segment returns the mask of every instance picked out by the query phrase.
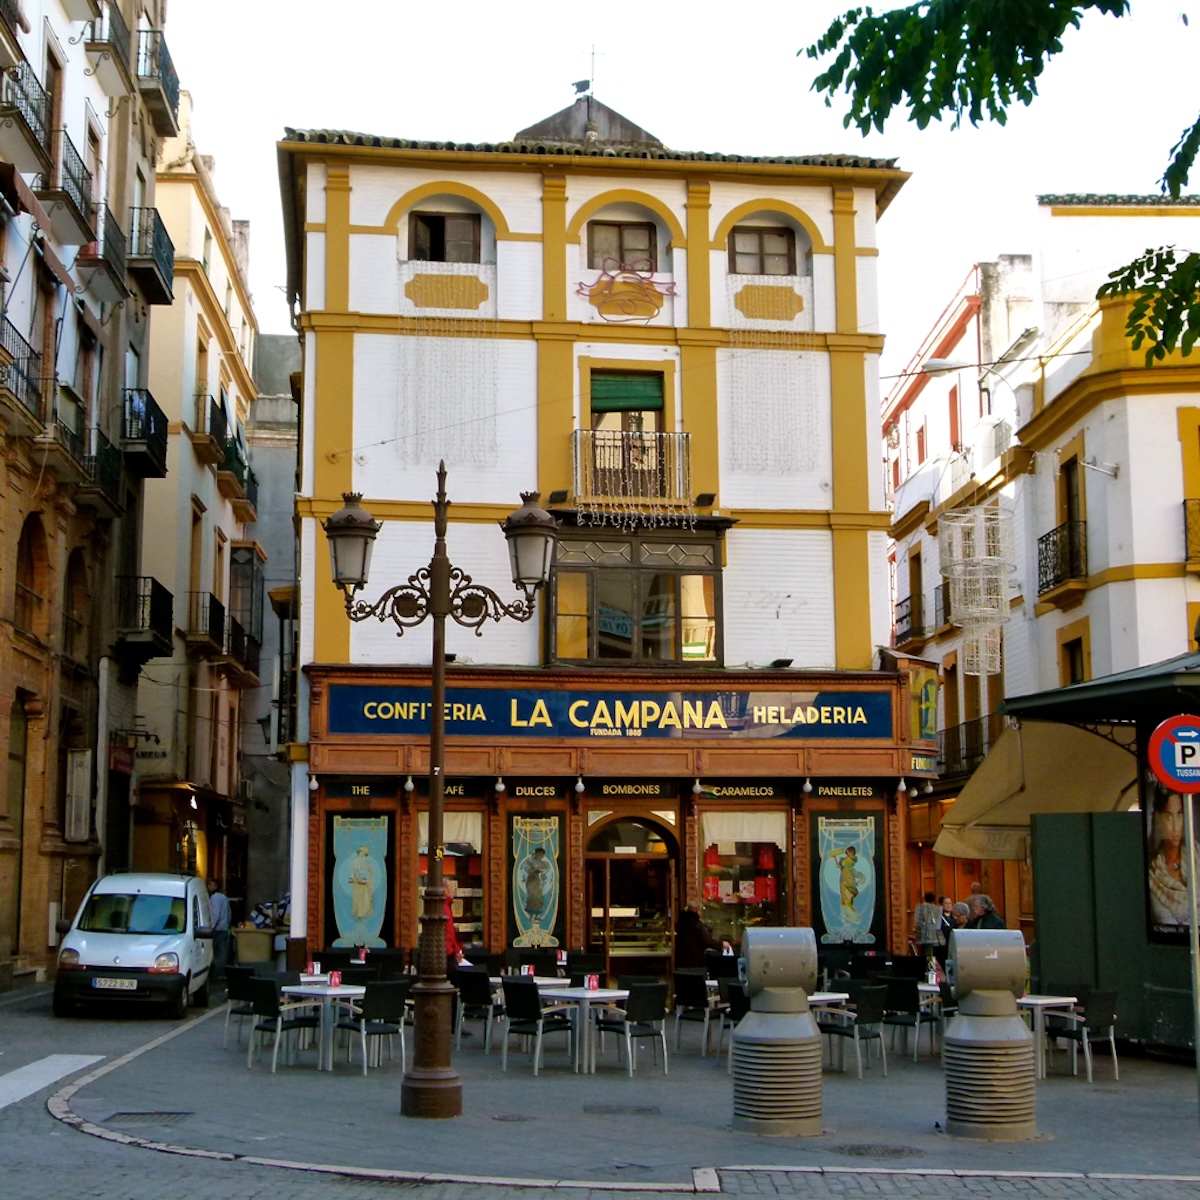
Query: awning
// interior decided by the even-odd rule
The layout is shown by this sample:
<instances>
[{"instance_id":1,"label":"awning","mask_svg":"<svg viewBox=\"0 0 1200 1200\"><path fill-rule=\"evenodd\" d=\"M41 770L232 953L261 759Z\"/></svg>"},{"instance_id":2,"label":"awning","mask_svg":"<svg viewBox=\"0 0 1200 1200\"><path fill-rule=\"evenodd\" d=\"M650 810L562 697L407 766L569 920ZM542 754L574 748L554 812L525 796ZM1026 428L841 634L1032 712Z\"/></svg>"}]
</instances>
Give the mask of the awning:
<instances>
[{"instance_id":1,"label":"awning","mask_svg":"<svg viewBox=\"0 0 1200 1200\"><path fill-rule=\"evenodd\" d=\"M1138 801L1136 754L1084 728L1046 721L1023 720L1018 728L1006 728L946 814L934 849L937 854L961 858L1022 860L1026 857L1031 813L1123 811Z\"/></svg>"},{"instance_id":2,"label":"awning","mask_svg":"<svg viewBox=\"0 0 1200 1200\"><path fill-rule=\"evenodd\" d=\"M50 219L40 203L24 179L11 163L0 163L0 192L14 211L23 211L30 214L40 229L50 228Z\"/></svg>"}]
</instances>

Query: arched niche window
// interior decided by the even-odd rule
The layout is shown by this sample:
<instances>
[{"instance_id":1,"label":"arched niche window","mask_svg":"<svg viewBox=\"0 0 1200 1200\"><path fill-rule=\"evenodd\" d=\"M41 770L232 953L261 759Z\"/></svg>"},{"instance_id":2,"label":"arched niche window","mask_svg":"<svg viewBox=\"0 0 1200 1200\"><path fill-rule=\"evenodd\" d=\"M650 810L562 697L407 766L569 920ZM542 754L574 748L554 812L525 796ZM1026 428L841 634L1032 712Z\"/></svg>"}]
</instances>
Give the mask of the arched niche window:
<instances>
[{"instance_id":1,"label":"arched niche window","mask_svg":"<svg viewBox=\"0 0 1200 1200\"><path fill-rule=\"evenodd\" d=\"M63 654L76 662L86 662L88 654L88 595L87 574L83 551L77 548L70 556L67 567L63 601Z\"/></svg>"},{"instance_id":2,"label":"arched niche window","mask_svg":"<svg viewBox=\"0 0 1200 1200\"><path fill-rule=\"evenodd\" d=\"M18 544L15 578L14 621L15 627L29 634L41 635L45 616L45 593L47 578L47 555L44 530L38 516L30 516L25 521Z\"/></svg>"},{"instance_id":3,"label":"arched niche window","mask_svg":"<svg viewBox=\"0 0 1200 1200\"><path fill-rule=\"evenodd\" d=\"M588 268L594 270L613 269L617 264L628 270L651 273L671 272L671 233L659 215L637 203L607 205L588 221L583 251Z\"/></svg>"},{"instance_id":4,"label":"arched niche window","mask_svg":"<svg viewBox=\"0 0 1200 1200\"><path fill-rule=\"evenodd\" d=\"M495 227L491 219L469 200L450 194L429 196L408 216L406 258L411 261L478 264L496 262Z\"/></svg>"},{"instance_id":5,"label":"arched niche window","mask_svg":"<svg viewBox=\"0 0 1200 1200\"><path fill-rule=\"evenodd\" d=\"M728 267L730 274L765 276L807 276L811 274L811 238L798 222L776 213L761 212L753 214L731 229L728 238Z\"/></svg>"}]
</instances>

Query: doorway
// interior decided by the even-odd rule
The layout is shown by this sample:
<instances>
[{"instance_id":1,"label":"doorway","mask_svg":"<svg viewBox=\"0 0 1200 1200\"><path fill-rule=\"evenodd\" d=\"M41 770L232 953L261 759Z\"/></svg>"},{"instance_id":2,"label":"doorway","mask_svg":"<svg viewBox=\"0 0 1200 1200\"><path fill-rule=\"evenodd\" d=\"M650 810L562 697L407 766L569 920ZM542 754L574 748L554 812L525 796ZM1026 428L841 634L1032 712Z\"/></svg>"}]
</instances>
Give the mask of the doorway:
<instances>
[{"instance_id":1,"label":"doorway","mask_svg":"<svg viewBox=\"0 0 1200 1200\"><path fill-rule=\"evenodd\" d=\"M587 907L587 951L605 956L605 974L611 981L637 974L669 979L673 959L674 915L678 907L678 843L674 834L656 821L640 817L617 816L595 830L587 844L585 868L585 900Z\"/></svg>"}]
</instances>

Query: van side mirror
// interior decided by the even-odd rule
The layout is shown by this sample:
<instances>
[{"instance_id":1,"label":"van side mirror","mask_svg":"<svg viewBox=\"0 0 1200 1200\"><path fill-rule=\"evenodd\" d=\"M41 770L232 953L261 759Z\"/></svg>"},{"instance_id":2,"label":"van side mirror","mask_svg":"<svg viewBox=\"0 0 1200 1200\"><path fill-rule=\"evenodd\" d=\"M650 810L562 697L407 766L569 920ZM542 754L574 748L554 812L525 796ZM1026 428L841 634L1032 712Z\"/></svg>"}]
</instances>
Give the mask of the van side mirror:
<instances>
[{"instance_id":1,"label":"van side mirror","mask_svg":"<svg viewBox=\"0 0 1200 1200\"><path fill-rule=\"evenodd\" d=\"M212 939L214 935L214 930L209 926L197 926L195 933L195 937L201 939Z\"/></svg>"},{"instance_id":2,"label":"van side mirror","mask_svg":"<svg viewBox=\"0 0 1200 1200\"><path fill-rule=\"evenodd\" d=\"M68 919L59 918L55 924L55 931L61 936L67 934L71 928L71 923Z\"/></svg>"}]
</instances>

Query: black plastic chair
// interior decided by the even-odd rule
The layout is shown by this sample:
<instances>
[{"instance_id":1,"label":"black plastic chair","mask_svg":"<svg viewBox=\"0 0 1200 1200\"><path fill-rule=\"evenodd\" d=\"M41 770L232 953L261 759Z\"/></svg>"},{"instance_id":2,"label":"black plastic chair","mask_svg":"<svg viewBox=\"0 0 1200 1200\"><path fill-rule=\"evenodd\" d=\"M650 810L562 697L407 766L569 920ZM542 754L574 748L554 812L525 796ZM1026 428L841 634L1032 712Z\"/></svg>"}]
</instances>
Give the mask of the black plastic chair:
<instances>
[{"instance_id":1,"label":"black plastic chair","mask_svg":"<svg viewBox=\"0 0 1200 1200\"><path fill-rule=\"evenodd\" d=\"M231 1017L238 1016L238 1030L237 1035L239 1043L244 1018L253 1015L249 982L254 976L253 967L248 965L227 965L226 970L226 1010L223 1035L223 1049L227 1044L228 1027Z\"/></svg>"},{"instance_id":2,"label":"black plastic chair","mask_svg":"<svg viewBox=\"0 0 1200 1200\"><path fill-rule=\"evenodd\" d=\"M893 1029L893 1040L897 1029L905 1029L905 1037L909 1028L914 1030L913 1061L918 1059L921 1028L923 1024L929 1028L931 1053L935 1051L934 1041L936 1022L931 1011L923 1005L917 979L892 977L884 980L886 988L886 1010L882 1022Z\"/></svg>"},{"instance_id":3,"label":"black plastic chair","mask_svg":"<svg viewBox=\"0 0 1200 1200\"><path fill-rule=\"evenodd\" d=\"M673 978L675 1005L675 1050L680 1050L681 1021L703 1023L703 1038L701 1048L701 1057L706 1057L709 1044L709 1031L711 1018L719 1015L720 1006L713 1003L703 970L683 970L674 972Z\"/></svg>"},{"instance_id":4,"label":"black plastic chair","mask_svg":"<svg viewBox=\"0 0 1200 1200\"><path fill-rule=\"evenodd\" d=\"M736 954L727 954L719 950L706 950L704 957L706 978L714 980L719 980L725 978L737 978L739 971L739 960Z\"/></svg>"},{"instance_id":5,"label":"black plastic chair","mask_svg":"<svg viewBox=\"0 0 1200 1200\"><path fill-rule=\"evenodd\" d=\"M580 951L569 951L567 955L566 971L573 977L577 975L597 974L602 977L606 974L606 967L605 956L601 953L587 953Z\"/></svg>"},{"instance_id":6,"label":"black plastic chair","mask_svg":"<svg viewBox=\"0 0 1200 1200\"><path fill-rule=\"evenodd\" d=\"M558 975L559 970L556 952L543 950L518 950L518 967L534 966L534 975L544 977L554 977Z\"/></svg>"},{"instance_id":7,"label":"black plastic chair","mask_svg":"<svg viewBox=\"0 0 1200 1200\"><path fill-rule=\"evenodd\" d=\"M879 1041L884 1077L887 1076L886 1052L882 1035L882 1028L889 989L885 985L859 988L855 1008L824 1008L817 1013L817 1026L821 1033L830 1037L830 1057L832 1062L832 1037L852 1040L855 1050L858 1079L862 1079L862 1055L861 1046L862 1042ZM844 1041L838 1054L844 1070Z\"/></svg>"},{"instance_id":8,"label":"black plastic chair","mask_svg":"<svg viewBox=\"0 0 1200 1200\"><path fill-rule=\"evenodd\" d=\"M730 1044L727 1065L727 1074L732 1072L733 1029L750 1009L749 995L744 984L735 979L723 978L718 981L719 1000L724 1007L719 1009L720 1015L716 1056L719 1065L725 1029L730 1028Z\"/></svg>"},{"instance_id":9,"label":"black plastic chair","mask_svg":"<svg viewBox=\"0 0 1200 1200\"><path fill-rule=\"evenodd\" d=\"M506 1072L509 1036L516 1034L534 1038L533 1055L533 1075L539 1075L542 1041L546 1033L567 1032L569 1049L573 1048L574 1026L570 1013L573 1006L542 1007L539 991L533 980L520 977L507 976L502 979L506 1025L502 1054L502 1070Z\"/></svg>"},{"instance_id":10,"label":"black plastic chair","mask_svg":"<svg viewBox=\"0 0 1200 1200\"><path fill-rule=\"evenodd\" d=\"M456 1049L461 1048L462 1026L465 1019L481 1019L485 1022L484 1045L485 1054L490 1053L493 1024L496 1018L504 1014L504 1005L496 1000L487 970L478 966L470 968L459 967L456 979L459 995L455 1023Z\"/></svg>"},{"instance_id":11,"label":"black plastic chair","mask_svg":"<svg viewBox=\"0 0 1200 1200\"><path fill-rule=\"evenodd\" d=\"M624 1037L628 1074L632 1077L636 1069L633 1044L635 1040L645 1038L656 1039L662 1043L664 1075L668 1074L667 1048L665 1030L667 983L659 983L635 985L629 989L629 996L621 1008L605 1008L595 1021L597 1033L612 1032ZM655 1047L655 1062L657 1058L657 1048Z\"/></svg>"},{"instance_id":12,"label":"black plastic chair","mask_svg":"<svg viewBox=\"0 0 1200 1200\"><path fill-rule=\"evenodd\" d=\"M293 1034L300 1031L319 1028L319 1018L312 1011L307 1001L283 1002L276 980L253 977L247 981L254 1018L247 1054L247 1070L252 1068L256 1049L261 1050L262 1035L270 1033L274 1036L271 1071L275 1073L280 1042L285 1034Z\"/></svg>"},{"instance_id":13,"label":"black plastic chair","mask_svg":"<svg viewBox=\"0 0 1200 1200\"><path fill-rule=\"evenodd\" d=\"M340 1019L335 1028L358 1034L362 1057L362 1070L365 1077L368 1070L368 1039L388 1038L389 1060L394 1060L393 1039L399 1034L402 1066L406 1059L404 1024L405 1009L410 984L405 980L375 981L365 983L365 993L349 1015ZM352 1039L347 1046L347 1062L352 1061Z\"/></svg>"},{"instance_id":14,"label":"black plastic chair","mask_svg":"<svg viewBox=\"0 0 1200 1200\"><path fill-rule=\"evenodd\" d=\"M1075 1014L1057 1014L1053 1035L1070 1041L1072 1075L1077 1075L1079 1046L1083 1048L1088 1083L1093 1082L1092 1045L1108 1042L1111 1051L1115 1080L1119 1080L1119 1070L1115 1045L1116 991L1089 991L1086 1010Z\"/></svg>"},{"instance_id":15,"label":"black plastic chair","mask_svg":"<svg viewBox=\"0 0 1200 1200\"><path fill-rule=\"evenodd\" d=\"M400 949L382 948L369 950L367 962L375 966L377 973L377 979L381 981L390 981L406 977L406 956L404 951Z\"/></svg>"}]
</instances>

